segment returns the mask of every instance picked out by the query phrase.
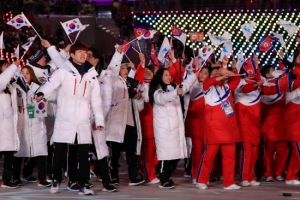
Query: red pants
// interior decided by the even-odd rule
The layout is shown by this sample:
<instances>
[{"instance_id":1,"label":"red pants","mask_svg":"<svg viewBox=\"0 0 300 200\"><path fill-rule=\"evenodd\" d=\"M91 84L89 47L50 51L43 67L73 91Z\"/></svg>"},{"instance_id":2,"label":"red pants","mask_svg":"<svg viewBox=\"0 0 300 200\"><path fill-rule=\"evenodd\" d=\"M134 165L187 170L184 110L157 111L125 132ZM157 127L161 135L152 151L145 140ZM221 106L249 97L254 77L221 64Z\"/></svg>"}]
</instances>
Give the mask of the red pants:
<instances>
[{"instance_id":1,"label":"red pants","mask_svg":"<svg viewBox=\"0 0 300 200\"><path fill-rule=\"evenodd\" d=\"M209 181L211 168L217 153L219 149L221 149L222 157L223 180L223 182L224 187L227 187L233 184L235 184L234 178L235 156L235 149L236 145L237 144L234 143L230 144L206 144L205 149L200 163L198 172L197 177L197 182L205 184Z\"/></svg>"},{"instance_id":2,"label":"red pants","mask_svg":"<svg viewBox=\"0 0 300 200\"><path fill-rule=\"evenodd\" d=\"M256 145L248 143L243 143L241 144L240 159L240 182L244 181L248 181L250 182L254 180L255 180L253 176L255 167L254 168L257 159L258 157L258 145Z\"/></svg>"},{"instance_id":3,"label":"red pants","mask_svg":"<svg viewBox=\"0 0 300 200\"><path fill-rule=\"evenodd\" d=\"M266 177L283 176L282 175L286 168L286 162L288 157L289 149L288 142L284 141L265 141L264 146L265 146L264 151L264 159L266 171L265 174ZM274 154L276 151L275 160L274 158Z\"/></svg>"},{"instance_id":4,"label":"red pants","mask_svg":"<svg viewBox=\"0 0 300 200\"><path fill-rule=\"evenodd\" d=\"M191 155L192 161L192 178L195 179L197 178L197 174L199 167L199 166L203 152L204 148L204 141L200 139L194 138L192 138L192 151Z\"/></svg>"},{"instance_id":5,"label":"red pants","mask_svg":"<svg viewBox=\"0 0 300 200\"><path fill-rule=\"evenodd\" d=\"M142 153L141 157L142 163L142 167L141 169L145 176L145 179L149 182L150 182L154 179L157 178L156 175L156 167L159 162L157 159L156 150L155 139L143 139L142 148Z\"/></svg>"},{"instance_id":6,"label":"red pants","mask_svg":"<svg viewBox=\"0 0 300 200\"><path fill-rule=\"evenodd\" d=\"M290 161L288 168L286 179L287 180L298 180L297 173L299 172L300 166L300 143L298 140L297 142L293 141L292 143L291 141L292 147L292 151Z\"/></svg>"}]
</instances>

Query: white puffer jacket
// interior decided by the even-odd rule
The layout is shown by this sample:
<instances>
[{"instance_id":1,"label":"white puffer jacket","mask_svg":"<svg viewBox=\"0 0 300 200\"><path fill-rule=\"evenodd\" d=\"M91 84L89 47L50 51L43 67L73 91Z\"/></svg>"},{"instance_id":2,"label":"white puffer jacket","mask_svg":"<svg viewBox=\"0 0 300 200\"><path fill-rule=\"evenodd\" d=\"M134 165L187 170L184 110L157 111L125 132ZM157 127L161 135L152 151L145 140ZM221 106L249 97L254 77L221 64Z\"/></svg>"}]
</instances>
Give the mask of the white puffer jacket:
<instances>
[{"instance_id":1,"label":"white puffer jacket","mask_svg":"<svg viewBox=\"0 0 300 200\"><path fill-rule=\"evenodd\" d=\"M34 83L31 83L30 88L27 93L19 86L17 86L18 94L18 99L19 105L22 109L21 114L19 111L18 124L18 133L20 140L20 148L18 152L13 156L20 157L27 157L46 156L48 155L47 146L47 136L45 122L45 118L35 118L29 119L27 108L27 105L33 103L34 93L40 86Z\"/></svg>"},{"instance_id":2,"label":"white puffer jacket","mask_svg":"<svg viewBox=\"0 0 300 200\"><path fill-rule=\"evenodd\" d=\"M47 81L37 92L42 92L46 96L56 89L57 89L57 110L53 136L51 139L51 143L55 142L64 143L74 143L77 132L78 138L78 144L92 144L91 129L91 109L95 117L95 125L104 127L104 119L103 115L100 88L97 78L98 74L93 67L91 68L81 77L77 69L73 66L69 60L64 60L57 51L54 46L48 47L48 53L59 69L55 71Z\"/></svg>"},{"instance_id":3,"label":"white puffer jacket","mask_svg":"<svg viewBox=\"0 0 300 200\"><path fill-rule=\"evenodd\" d=\"M128 105L129 96L127 86L125 79L119 76L119 72L123 55L116 51L108 68L112 73L113 92L112 95L112 104L107 117L106 130L107 136L106 141L112 141L120 143L123 143L127 120L127 112L131 112L131 108ZM142 139L141 128L140 124L139 113L144 107L144 103L142 99L138 100L132 99L133 108L134 112L133 114L135 118L138 137L137 142L136 154L140 156L141 150L141 145Z\"/></svg>"},{"instance_id":4,"label":"white puffer jacket","mask_svg":"<svg viewBox=\"0 0 300 200\"><path fill-rule=\"evenodd\" d=\"M100 85L101 93L102 104L103 114L107 122L107 115L110 109L112 102L112 90L111 75L111 71L109 70L103 70L98 78L98 80ZM97 157L99 160L109 155L109 151L108 147L106 143L106 137L107 135L105 130L99 131L101 130L93 130L93 135L94 143L97 155Z\"/></svg>"},{"instance_id":5,"label":"white puffer jacket","mask_svg":"<svg viewBox=\"0 0 300 200\"><path fill-rule=\"evenodd\" d=\"M46 64L50 66L50 74L49 71L44 67L39 67L35 66L28 62L26 65L30 66L33 69L36 76L40 83L43 84L46 82L48 77L58 68L52 60ZM52 102L54 101L48 103L48 109L47 111L48 115L45 119L45 121L47 132L47 139L49 142L53 134L55 118L56 109L57 107L56 102ZM59 53L63 59L67 59L69 58L69 54L63 50L62 49Z\"/></svg>"},{"instance_id":6,"label":"white puffer jacket","mask_svg":"<svg viewBox=\"0 0 300 200\"><path fill-rule=\"evenodd\" d=\"M186 141L185 137L183 116L179 97L177 94L177 87L176 89L172 86L168 84L167 93L160 88L157 89L154 94L154 100L153 111L154 119L153 121L155 141L157 149L156 149L158 160L170 160L186 158L187 156L187 152ZM197 79L196 74L191 74L187 79L183 81L183 95L187 93Z\"/></svg>"},{"instance_id":7,"label":"white puffer jacket","mask_svg":"<svg viewBox=\"0 0 300 200\"><path fill-rule=\"evenodd\" d=\"M18 111L17 102L17 94L15 84L9 85L10 81L17 69L16 65L12 64L12 65L8 67L5 71L0 74L0 151L19 151L19 140L17 132ZM4 91L7 86L12 94L5 94Z\"/></svg>"}]
</instances>

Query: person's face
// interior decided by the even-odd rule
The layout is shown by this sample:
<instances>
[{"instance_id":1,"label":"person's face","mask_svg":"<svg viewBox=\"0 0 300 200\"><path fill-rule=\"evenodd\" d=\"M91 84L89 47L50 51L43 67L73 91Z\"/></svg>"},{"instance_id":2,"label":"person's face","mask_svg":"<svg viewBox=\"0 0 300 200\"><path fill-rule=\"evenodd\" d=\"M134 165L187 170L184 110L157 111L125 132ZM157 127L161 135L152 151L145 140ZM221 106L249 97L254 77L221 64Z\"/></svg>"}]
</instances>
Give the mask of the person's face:
<instances>
[{"instance_id":1,"label":"person's face","mask_svg":"<svg viewBox=\"0 0 300 200\"><path fill-rule=\"evenodd\" d=\"M93 55L92 51L87 51L87 59L85 59L95 67L97 64L99 60L100 59L96 59Z\"/></svg>"},{"instance_id":2,"label":"person's face","mask_svg":"<svg viewBox=\"0 0 300 200\"><path fill-rule=\"evenodd\" d=\"M151 70L150 71L147 67L145 70L144 79L147 79L152 80L153 79L153 75L154 75Z\"/></svg>"},{"instance_id":3,"label":"person's face","mask_svg":"<svg viewBox=\"0 0 300 200\"><path fill-rule=\"evenodd\" d=\"M212 78L213 77L219 77L220 76L217 69L214 69L211 73L210 77Z\"/></svg>"},{"instance_id":4,"label":"person's face","mask_svg":"<svg viewBox=\"0 0 300 200\"><path fill-rule=\"evenodd\" d=\"M74 52L76 53L75 54L71 53L71 56L73 60L75 63L80 65L84 63L86 61L87 57L87 51L85 50L78 50Z\"/></svg>"},{"instance_id":5,"label":"person's face","mask_svg":"<svg viewBox=\"0 0 300 200\"><path fill-rule=\"evenodd\" d=\"M44 56L36 63L42 66L46 66L46 57Z\"/></svg>"},{"instance_id":6,"label":"person's face","mask_svg":"<svg viewBox=\"0 0 300 200\"><path fill-rule=\"evenodd\" d=\"M0 68L1 72L5 71L8 67L10 65L7 63L5 64Z\"/></svg>"},{"instance_id":7,"label":"person's face","mask_svg":"<svg viewBox=\"0 0 300 200\"><path fill-rule=\"evenodd\" d=\"M168 85L168 83L169 85L171 81L171 77L170 74L168 70L164 70L163 76L162 79L163 83Z\"/></svg>"},{"instance_id":8,"label":"person's face","mask_svg":"<svg viewBox=\"0 0 300 200\"><path fill-rule=\"evenodd\" d=\"M208 77L209 73L208 69L206 68L205 68L201 70L200 75L200 81L202 81L202 82Z\"/></svg>"},{"instance_id":9,"label":"person's face","mask_svg":"<svg viewBox=\"0 0 300 200\"><path fill-rule=\"evenodd\" d=\"M271 67L269 73L267 74L266 75L267 78L274 78L274 76L272 75L274 71L274 69L275 68Z\"/></svg>"},{"instance_id":10,"label":"person's face","mask_svg":"<svg viewBox=\"0 0 300 200\"><path fill-rule=\"evenodd\" d=\"M28 83L30 83L31 79L29 71L27 68L23 68L21 71L23 76Z\"/></svg>"},{"instance_id":11,"label":"person's face","mask_svg":"<svg viewBox=\"0 0 300 200\"><path fill-rule=\"evenodd\" d=\"M119 75L124 78L127 78L128 76L128 70L126 65L122 65L120 68L120 70Z\"/></svg>"}]
</instances>

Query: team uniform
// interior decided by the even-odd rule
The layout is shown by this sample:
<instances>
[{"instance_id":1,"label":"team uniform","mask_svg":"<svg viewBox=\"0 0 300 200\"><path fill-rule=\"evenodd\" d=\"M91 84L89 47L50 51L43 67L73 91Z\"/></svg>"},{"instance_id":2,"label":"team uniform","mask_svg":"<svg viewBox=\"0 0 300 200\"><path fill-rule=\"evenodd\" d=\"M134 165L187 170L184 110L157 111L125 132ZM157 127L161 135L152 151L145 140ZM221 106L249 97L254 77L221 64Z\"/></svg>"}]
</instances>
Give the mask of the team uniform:
<instances>
[{"instance_id":1,"label":"team uniform","mask_svg":"<svg viewBox=\"0 0 300 200\"><path fill-rule=\"evenodd\" d=\"M231 77L229 81L221 84L220 82L216 81L216 78L207 78L203 83L203 87L205 95L205 122L206 126L204 138L205 149L199 167L197 178L197 182L204 185L209 181L210 173L211 168L216 155L220 148L222 153L223 181L224 189L235 184L234 177L235 155L235 143L240 141L239 132L233 101L233 97L232 93L238 85L241 78L237 76L235 77Z\"/></svg>"}]
</instances>

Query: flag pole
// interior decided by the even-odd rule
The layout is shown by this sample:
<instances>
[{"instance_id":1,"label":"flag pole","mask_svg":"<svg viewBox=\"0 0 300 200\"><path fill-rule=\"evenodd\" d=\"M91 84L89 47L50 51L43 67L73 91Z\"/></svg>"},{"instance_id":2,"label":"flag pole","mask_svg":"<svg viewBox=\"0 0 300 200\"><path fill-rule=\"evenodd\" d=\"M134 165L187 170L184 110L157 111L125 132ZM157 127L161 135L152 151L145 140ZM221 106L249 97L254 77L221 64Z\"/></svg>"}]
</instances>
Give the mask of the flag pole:
<instances>
[{"instance_id":1,"label":"flag pole","mask_svg":"<svg viewBox=\"0 0 300 200\"><path fill-rule=\"evenodd\" d=\"M27 49L23 54L19 60L22 60L25 55L27 51Z\"/></svg>"},{"instance_id":2,"label":"flag pole","mask_svg":"<svg viewBox=\"0 0 300 200\"><path fill-rule=\"evenodd\" d=\"M127 55L126 53L124 54L129 61L130 63L131 61Z\"/></svg>"},{"instance_id":3,"label":"flag pole","mask_svg":"<svg viewBox=\"0 0 300 200\"><path fill-rule=\"evenodd\" d=\"M138 39L137 42L140 52L142 52L140 46Z\"/></svg>"},{"instance_id":4,"label":"flag pole","mask_svg":"<svg viewBox=\"0 0 300 200\"><path fill-rule=\"evenodd\" d=\"M22 11L21 13L24 18L26 18L26 19L30 24L32 28L36 33L41 40L42 38L33 26L29 21L25 15L24 15Z\"/></svg>"},{"instance_id":5,"label":"flag pole","mask_svg":"<svg viewBox=\"0 0 300 200\"><path fill-rule=\"evenodd\" d=\"M68 38L69 38L69 39L71 43L72 45L73 43L69 35L69 34L66 33ZM62 25L62 22L59 23ZM65 32L66 32L66 31L65 30Z\"/></svg>"},{"instance_id":6,"label":"flag pole","mask_svg":"<svg viewBox=\"0 0 300 200\"><path fill-rule=\"evenodd\" d=\"M128 44L132 43L134 41L138 39L136 38L126 44L125 46Z\"/></svg>"},{"instance_id":7,"label":"flag pole","mask_svg":"<svg viewBox=\"0 0 300 200\"><path fill-rule=\"evenodd\" d=\"M276 48L274 48L274 49L279 57L280 57L281 61L283 59L278 52Z\"/></svg>"},{"instance_id":8,"label":"flag pole","mask_svg":"<svg viewBox=\"0 0 300 200\"><path fill-rule=\"evenodd\" d=\"M195 55L194 48L192 48L193 50L193 55L195 59Z\"/></svg>"},{"instance_id":9,"label":"flag pole","mask_svg":"<svg viewBox=\"0 0 300 200\"><path fill-rule=\"evenodd\" d=\"M132 49L139 54L141 53L139 52L138 52L132 45Z\"/></svg>"},{"instance_id":10,"label":"flag pole","mask_svg":"<svg viewBox=\"0 0 300 200\"><path fill-rule=\"evenodd\" d=\"M81 31L80 29L79 32L78 32L76 37L73 43L71 44L73 44L77 41L77 37L78 38Z\"/></svg>"}]
</instances>

